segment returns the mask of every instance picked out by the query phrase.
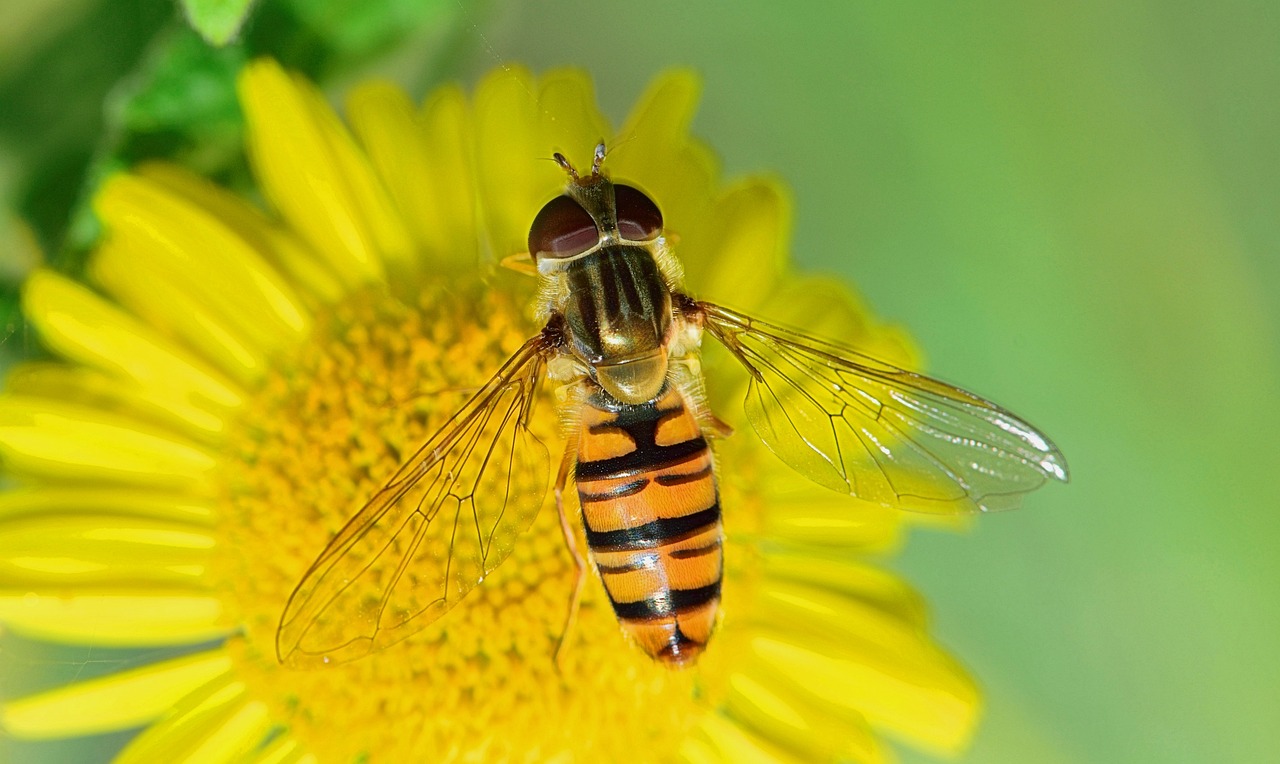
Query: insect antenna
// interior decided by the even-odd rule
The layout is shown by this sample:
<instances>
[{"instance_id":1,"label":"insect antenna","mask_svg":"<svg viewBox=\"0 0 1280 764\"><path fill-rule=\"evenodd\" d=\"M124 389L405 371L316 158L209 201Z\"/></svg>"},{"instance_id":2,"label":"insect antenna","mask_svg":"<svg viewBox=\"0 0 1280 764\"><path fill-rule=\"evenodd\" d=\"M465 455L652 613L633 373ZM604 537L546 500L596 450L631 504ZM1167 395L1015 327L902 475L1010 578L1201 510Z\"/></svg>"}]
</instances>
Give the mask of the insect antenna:
<instances>
[{"instance_id":1,"label":"insect antenna","mask_svg":"<svg viewBox=\"0 0 1280 764\"><path fill-rule=\"evenodd\" d=\"M571 177L573 181L578 182L580 178L577 171L569 160L561 152L554 152L553 158ZM593 166L593 175L596 172L594 164Z\"/></svg>"}]
</instances>

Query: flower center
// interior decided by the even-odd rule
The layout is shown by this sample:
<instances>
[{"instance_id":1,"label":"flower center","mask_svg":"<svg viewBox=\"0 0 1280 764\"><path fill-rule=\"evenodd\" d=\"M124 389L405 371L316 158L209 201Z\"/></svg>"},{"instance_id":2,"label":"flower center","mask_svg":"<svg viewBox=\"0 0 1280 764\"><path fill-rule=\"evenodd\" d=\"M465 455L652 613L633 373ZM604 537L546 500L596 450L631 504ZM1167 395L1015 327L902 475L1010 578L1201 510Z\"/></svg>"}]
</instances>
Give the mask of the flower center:
<instances>
[{"instance_id":1,"label":"flower center","mask_svg":"<svg viewBox=\"0 0 1280 764\"><path fill-rule=\"evenodd\" d=\"M359 293L320 317L312 340L270 374L247 409L227 455L226 505L212 578L244 629L228 646L252 695L267 702L301 742L324 760L547 760L557 756L600 761L668 758L702 714L694 700L696 673L663 670L625 641L595 577L589 577L580 613L558 670L554 658L572 588L573 568L550 500L506 563L444 617L408 640L351 664L307 670L279 666L274 651L276 625L290 591L325 544L416 448L534 331L515 296L500 290L451 286L451 292L431 292L412 308L385 294ZM557 411L546 390L535 408L534 432L556 432ZM559 443L547 441L555 462Z\"/></svg>"}]
</instances>

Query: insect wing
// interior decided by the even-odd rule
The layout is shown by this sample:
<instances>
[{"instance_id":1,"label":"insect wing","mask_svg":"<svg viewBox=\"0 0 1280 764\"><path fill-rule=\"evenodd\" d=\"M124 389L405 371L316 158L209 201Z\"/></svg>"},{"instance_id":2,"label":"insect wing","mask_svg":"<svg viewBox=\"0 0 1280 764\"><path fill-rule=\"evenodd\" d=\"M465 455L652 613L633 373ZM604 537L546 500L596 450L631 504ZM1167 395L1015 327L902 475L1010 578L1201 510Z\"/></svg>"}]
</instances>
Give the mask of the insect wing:
<instances>
[{"instance_id":1,"label":"insect wing","mask_svg":"<svg viewBox=\"0 0 1280 764\"><path fill-rule=\"evenodd\" d=\"M1017 416L971 393L833 344L761 322L713 304L696 303L705 326L746 367L751 377L745 403L748 420L768 447L787 464L819 484L867 500L904 509L941 514L1010 509L1019 506L1022 495L1041 486L1048 479L1068 480L1066 459L1047 437Z\"/></svg>"},{"instance_id":2,"label":"insect wing","mask_svg":"<svg viewBox=\"0 0 1280 764\"><path fill-rule=\"evenodd\" d=\"M296 665L344 663L395 643L424 628L455 605L509 555L520 534L532 523L547 491L549 464L548 449L527 427L544 362L545 346L540 336L527 342L478 393L409 459L332 540L307 571L287 603L276 635L279 660Z\"/></svg>"}]
</instances>

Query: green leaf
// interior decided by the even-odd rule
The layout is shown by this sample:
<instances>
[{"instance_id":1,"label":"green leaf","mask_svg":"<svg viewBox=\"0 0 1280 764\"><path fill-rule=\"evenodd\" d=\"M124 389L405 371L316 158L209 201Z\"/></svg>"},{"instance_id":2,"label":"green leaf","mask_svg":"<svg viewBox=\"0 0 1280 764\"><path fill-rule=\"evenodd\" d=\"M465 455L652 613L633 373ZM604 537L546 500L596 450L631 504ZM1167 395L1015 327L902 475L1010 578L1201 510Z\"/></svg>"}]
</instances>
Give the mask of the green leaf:
<instances>
[{"instance_id":1,"label":"green leaf","mask_svg":"<svg viewBox=\"0 0 1280 764\"><path fill-rule=\"evenodd\" d=\"M439 18L452 6L443 0L384 0L375 3L364 0L283 0L285 4L317 34L327 41L336 49L345 53L364 53L382 48L409 30Z\"/></svg>"},{"instance_id":2,"label":"green leaf","mask_svg":"<svg viewBox=\"0 0 1280 764\"><path fill-rule=\"evenodd\" d=\"M35 232L40 248L57 265L70 210L81 199L84 175L110 125L106 124L103 101L134 69L159 30L169 25L174 7L149 0L114 0L79 6L78 15L63 20L61 31L25 53L12 68L0 63L0 154L10 162L2 202L14 210Z\"/></svg>"},{"instance_id":3,"label":"green leaf","mask_svg":"<svg viewBox=\"0 0 1280 764\"><path fill-rule=\"evenodd\" d=\"M15 217L0 217L0 373L17 357L34 357L42 352L24 328L18 302L18 283L33 261L19 257L12 234L18 230L49 265L71 275L79 275L100 229L89 202L103 178L146 160L157 159L178 163L233 189L252 196L252 181L241 144L242 120L235 94L236 74L247 59L266 54L326 85L375 70L380 76L395 76L418 93L427 83L455 75L452 62L461 54L458 31L463 20L475 24L476 8L464 12L457 0L268 0L255 6L253 0L179 0L190 23L184 23L167 0L70 0L76 15L64 20L60 31L5 59L11 66L0 66L0 201ZM7 760L0 739L0 760Z\"/></svg>"},{"instance_id":4,"label":"green leaf","mask_svg":"<svg viewBox=\"0 0 1280 764\"><path fill-rule=\"evenodd\" d=\"M250 14L254 0L180 0L190 25L195 29L210 43L217 46L225 45L234 39Z\"/></svg>"},{"instance_id":5,"label":"green leaf","mask_svg":"<svg viewBox=\"0 0 1280 764\"><path fill-rule=\"evenodd\" d=\"M481 11L463 5L459 0L272 0L262 3L244 34L244 42L250 49L269 53L321 83L350 76L374 61L386 59L387 54L400 49L392 57L403 57L406 44L419 59L419 66L434 70L461 18L474 19Z\"/></svg>"},{"instance_id":6,"label":"green leaf","mask_svg":"<svg viewBox=\"0 0 1280 764\"><path fill-rule=\"evenodd\" d=\"M211 47L194 32L176 24L153 39L150 51L133 73L106 100L107 133L85 175L86 188L93 188L111 173L150 159L164 159L186 166L196 173L226 181L243 174L244 163L241 144L242 117L235 93L235 76L249 55L241 46ZM73 210L63 244L63 265L77 266L98 234L98 225L85 195Z\"/></svg>"}]
</instances>

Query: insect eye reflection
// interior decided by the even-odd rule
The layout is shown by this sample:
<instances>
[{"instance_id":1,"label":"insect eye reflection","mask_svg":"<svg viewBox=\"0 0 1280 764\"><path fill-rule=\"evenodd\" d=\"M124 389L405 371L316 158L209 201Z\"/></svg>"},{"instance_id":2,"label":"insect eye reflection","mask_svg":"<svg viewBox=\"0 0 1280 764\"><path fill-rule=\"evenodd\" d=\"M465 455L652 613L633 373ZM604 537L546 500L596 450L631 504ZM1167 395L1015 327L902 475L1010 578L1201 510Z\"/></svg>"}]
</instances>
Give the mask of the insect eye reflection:
<instances>
[{"instance_id":1,"label":"insect eye reflection","mask_svg":"<svg viewBox=\"0 0 1280 764\"><path fill-rule=\"evenodd\" d=\"M663 226L663 218L656 204L644 193L630 186L618 184L614 188L619 234L623 240L640 242L653 240L661 234Z\"/></svg>"},{"instance_id":2,"label":"insect eye reflection","mask_svg":"<svg viewBox=\"0 0 1280 764\"><path fill-rule=\"evenodd\" d=\"M528 240L529 254L536 259L544 257L555 258L564 258L576 256L599 244L600 232L590 214L576 201L568 196L562 195L553 199L544 206L535 218L531 226Z\"/></svg>"}]
</instances>

